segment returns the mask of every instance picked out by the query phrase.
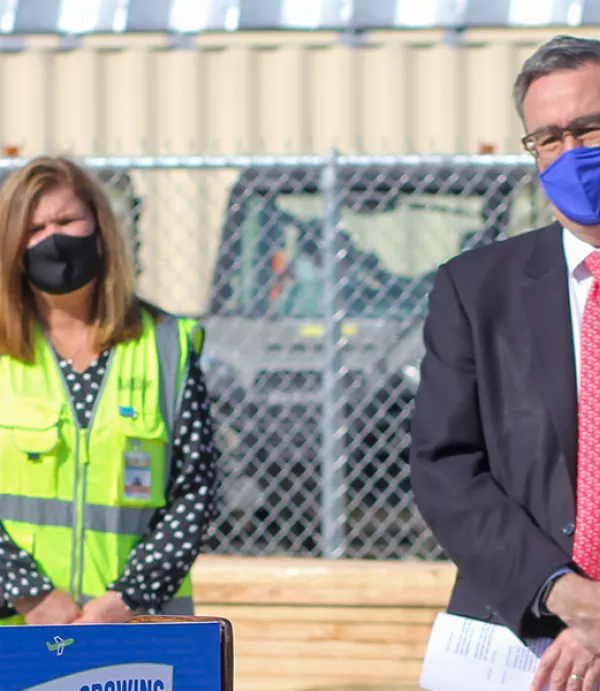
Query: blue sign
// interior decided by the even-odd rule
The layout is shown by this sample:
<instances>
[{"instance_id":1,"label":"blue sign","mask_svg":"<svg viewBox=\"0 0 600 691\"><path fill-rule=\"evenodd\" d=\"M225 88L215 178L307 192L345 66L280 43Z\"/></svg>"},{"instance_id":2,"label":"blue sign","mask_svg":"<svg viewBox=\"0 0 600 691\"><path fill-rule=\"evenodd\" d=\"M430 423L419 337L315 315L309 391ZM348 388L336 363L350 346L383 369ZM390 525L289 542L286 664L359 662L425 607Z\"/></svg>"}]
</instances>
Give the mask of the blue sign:
<instances>
[{"instance_id":1,"label":"blue sign","mask_svg":"<svg viewBox=\"0 0 600 691\"><path fill-rule=\"evenodd\" d=\"M74 625L62 627L10 626L0 627L0 668L2 672L2 691L175 691L221 691L221 657L220 626L218 622L195 622L191 623L164 623L85 625Z\"/></svg>"}]
</instances>

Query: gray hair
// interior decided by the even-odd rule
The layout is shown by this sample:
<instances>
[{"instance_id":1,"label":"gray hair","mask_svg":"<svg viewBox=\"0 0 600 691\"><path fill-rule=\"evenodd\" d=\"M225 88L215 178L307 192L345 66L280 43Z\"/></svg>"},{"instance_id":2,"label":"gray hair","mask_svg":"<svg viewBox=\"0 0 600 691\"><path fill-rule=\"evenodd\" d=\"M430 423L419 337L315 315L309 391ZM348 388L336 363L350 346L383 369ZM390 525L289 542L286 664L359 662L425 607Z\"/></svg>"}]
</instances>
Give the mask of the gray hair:
<instances>
[{"instance_id":1,"label":"gray hair","mask_svg":"<svg viewBox=\"0 0 600 691\"><path fill-rule=\"evenodd\" d=\"M590 63L600 64L600 40L578 38L565 35L558 35L537 49L537 51L527 59L514 84L513 94L517 110L522 120L524 120L524 102L526 94L533 82L542 77L561 70L576 69Z\"/></svg>"}]
</instances>

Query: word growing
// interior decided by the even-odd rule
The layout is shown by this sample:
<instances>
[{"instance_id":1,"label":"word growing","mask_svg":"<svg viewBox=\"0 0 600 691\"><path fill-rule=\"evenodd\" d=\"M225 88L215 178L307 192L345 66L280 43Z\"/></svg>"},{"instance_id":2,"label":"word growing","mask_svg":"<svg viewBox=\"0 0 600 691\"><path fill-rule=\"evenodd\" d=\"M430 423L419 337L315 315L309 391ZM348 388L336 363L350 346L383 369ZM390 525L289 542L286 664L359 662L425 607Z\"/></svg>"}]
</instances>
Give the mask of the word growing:
<instances>
[{"instance_id":1,"label":"word growing","mask_svg":"<svg viewBox=\"0 0 600 691\"><path fill-rule=\"evenodd\" d=\"M164 682L160 680L129 679L127 680L110 680L103 683L99 683L87 684L81 687L79 691L165 691L166 686Z\"/></svg>"}]
</instances>

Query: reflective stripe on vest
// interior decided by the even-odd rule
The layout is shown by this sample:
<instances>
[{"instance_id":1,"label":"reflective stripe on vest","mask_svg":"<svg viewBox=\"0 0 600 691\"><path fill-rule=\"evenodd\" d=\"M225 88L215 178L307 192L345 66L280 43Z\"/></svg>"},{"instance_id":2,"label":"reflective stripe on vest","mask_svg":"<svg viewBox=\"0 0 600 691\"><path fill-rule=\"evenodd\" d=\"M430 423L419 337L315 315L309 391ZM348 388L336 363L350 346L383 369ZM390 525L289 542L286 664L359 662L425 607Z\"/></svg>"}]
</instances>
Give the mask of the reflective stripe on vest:
<instances>
[{"instance_id":1,"label":"reflective stripe on vest","mask_svg":"<svg viewBox=\"0 0 600 691\"><path fill-rule=\"evenodd\" d=\"M56 397L66 399L66 389L60 382L61 373L42 336L38 334L39 363L26 369L21 363L4 358L0 359L0 440L12 458L12 464L4 457L4 472L10 469L31 479L22 488L17 480L2 482L2 458L0 462L0 485L7 493L0 495L0 518L16 543L33 555L57 586L69 591L76 599L84 592L95 598L118 576L132 550L145 532L157 508L164 503L153 491L149 503L121 501L110 493L118 486L114 474L122 471L114 464L122 461L124 439L139 439L151 449L162 443L162 455L153 457L153 468L163 459L160 471L164 496L170 473L170 455L174 422L181 402L182 384L186 380L190 350L200 354L204 333L196 322L167 316L150 325L150 315L144 314L144 334L139 342L116 347L111 356L111 366L117 370L107 372L96 406L100 423L93 417L88 431L79 430L72 410L69 416ZM114 406L131 403L144 414L142 421L116 419L117 425L111 437L111 417ZM191 582L188 575L177 595L175 607L185 608L184 601L191 599ZM97 463L97 458L110 459L105 469ZM66 443L70 451L66 458L59 447ZM59 554L63 557L61 567L53 567ZM71 463L73 471L62 470L66 463ZM152 405L153 394L158 405L153 413ZM149 343L155 344L154 357ZM70 573L64 569L70 560Z\"/></svg>"},{"instance_id":2,"label":"reflective stripe on vest","mask_svg":"<svg viewBox=\"0 0 600 691\"><path fill-rule=\"evenodd\" d=\"M71 528L73 524L74 511L72 502L53 499L46 499L17 495L0 495L2 510L2 521L12 521L25 522L34 525L61 526L67 528ZM156 509L153 508L117 507L87 504L85 526L86 530L127 535L138 535L146 529Z\"/></svg>"}]
</instances>

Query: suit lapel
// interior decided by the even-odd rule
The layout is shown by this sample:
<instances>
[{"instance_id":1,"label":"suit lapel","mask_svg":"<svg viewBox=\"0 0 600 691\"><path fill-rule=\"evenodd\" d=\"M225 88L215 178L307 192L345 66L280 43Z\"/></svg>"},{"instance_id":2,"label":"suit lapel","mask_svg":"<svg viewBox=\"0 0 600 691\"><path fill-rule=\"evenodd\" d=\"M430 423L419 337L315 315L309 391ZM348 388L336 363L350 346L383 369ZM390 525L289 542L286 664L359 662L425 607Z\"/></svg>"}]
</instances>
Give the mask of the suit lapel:
<instances>
[{"instance_id":1,"label":"suit lapel","mask_svg":"<svg viewBox=\"0 0 600 691\"><path fill-rule=\"evenodd\" d=\"M576 485L577 449L577 393L567 272L562 243L562 229L558 223L550 227L547 233L540 234L540 239L525 268L526 284L523 290L523 303L528 317L536 359L537 380L548 406L567 465L567 469L574 489Z\"/></svg>"}]
</instances>

